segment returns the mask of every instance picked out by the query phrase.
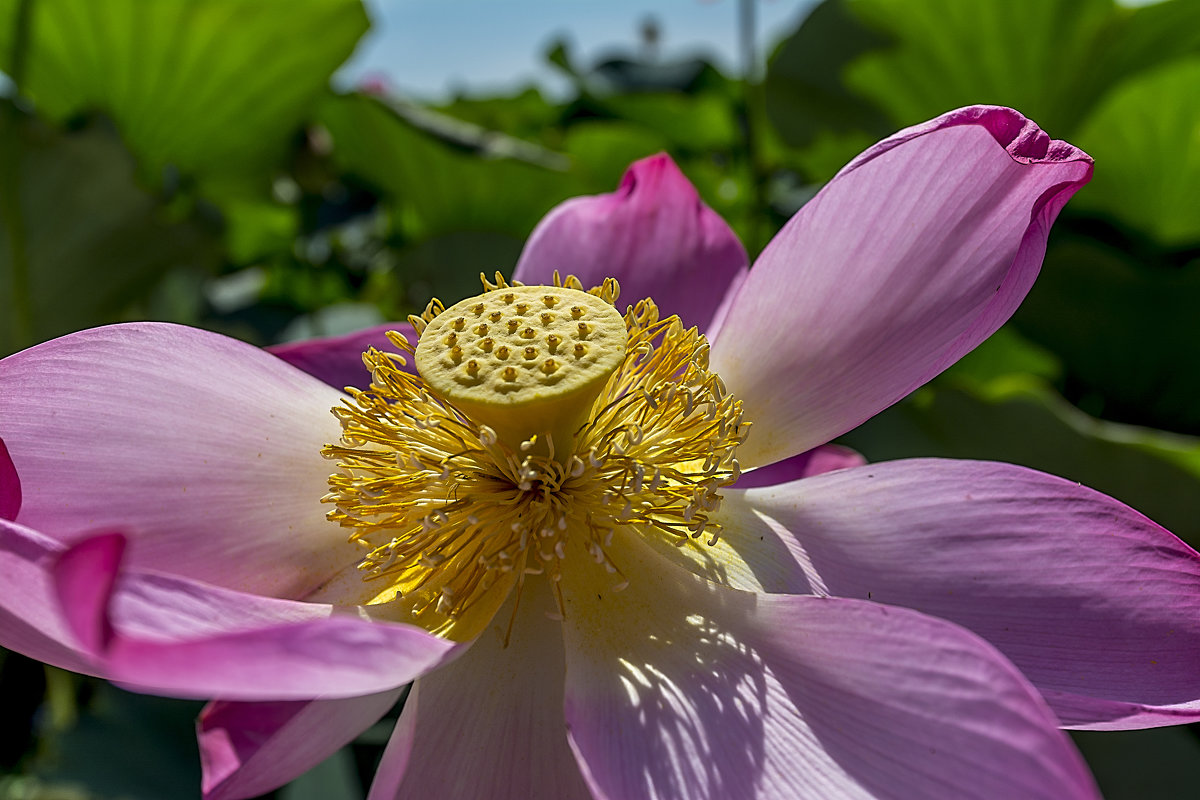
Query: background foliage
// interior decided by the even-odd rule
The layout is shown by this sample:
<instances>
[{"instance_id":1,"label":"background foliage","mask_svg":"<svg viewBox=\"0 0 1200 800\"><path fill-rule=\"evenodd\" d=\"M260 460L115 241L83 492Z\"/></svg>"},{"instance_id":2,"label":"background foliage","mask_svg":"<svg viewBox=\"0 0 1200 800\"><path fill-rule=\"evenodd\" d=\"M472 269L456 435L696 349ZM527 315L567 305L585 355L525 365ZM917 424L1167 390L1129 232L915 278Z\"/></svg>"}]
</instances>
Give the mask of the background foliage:
<instances>
[{"instance_id":1,"label":"background foliage","mask_svg":"<svg viewBox=\"0 0 1200 800\"><path fill-rule=\"evenodd\" d=\"M479 271L510 271L529 230L554 204L572 195L611 191L631 160L665 149L756 254L780 225L857 151L898 128L974 102L1011 105L1097 158L1096 178L1066 209L1051 241L1042 277L1012 322L948 373L843 439L873 460L921 455L998 459L1024 464L1084 482L1128 502L1193 543L1200 539L1200 183L1200 3L1175 0L1134 8L1098 0L824 0L771 54L762 80L731 78L703 60L665 62L633 58L586 64L561 41L544 54L573 86L569 97L552 100L533 87L497 97L468 92L435 106L392 95L379 85L336 93L329 80L371 24L358 0L0 0L0 67L14 85L0 115L0 355L82 327L128 319L168 319L218 330L260 344L343 332L407 315L436 294L452 300L474 290ZM138 696L0 652L0 798L155 798L195 796L199 769L190 729L198 704ZM1077 736L1109 799L1193 796L1200 777L1200 739L1192 728ZM359 797L388 733L387 722L277 794L281 798Z\"/></svg>"}]
</instances>

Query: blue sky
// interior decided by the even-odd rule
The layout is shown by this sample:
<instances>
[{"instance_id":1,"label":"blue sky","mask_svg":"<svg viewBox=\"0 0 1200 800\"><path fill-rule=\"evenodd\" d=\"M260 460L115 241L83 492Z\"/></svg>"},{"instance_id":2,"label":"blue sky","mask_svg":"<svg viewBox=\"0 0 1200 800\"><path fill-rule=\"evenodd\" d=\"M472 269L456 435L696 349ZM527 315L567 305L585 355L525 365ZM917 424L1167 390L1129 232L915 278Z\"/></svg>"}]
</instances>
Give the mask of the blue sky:
<instances>
[{"instance_id":1,"label":"blue sky","mask_svg":"<svg viewBox=\"0 0 1200 800\"><path fill-rule=\"evenodd\" d=\"M708 52L727 72L738 70L737 30L738 0L366 0L374 27L338 77L343 85L352 85L366 75L385 75L391 86L417 98L437 99L464 85L476 90L503 89L535 81L553 91L563 87L540 57L550 40L563 33L587 61L615 46L635 47L641 20L649 14L658 19L662 31L661 52L666 56ZM759 45L766 49L795 26L814 0L758 0Z\"/></svg>"}]
</instances>

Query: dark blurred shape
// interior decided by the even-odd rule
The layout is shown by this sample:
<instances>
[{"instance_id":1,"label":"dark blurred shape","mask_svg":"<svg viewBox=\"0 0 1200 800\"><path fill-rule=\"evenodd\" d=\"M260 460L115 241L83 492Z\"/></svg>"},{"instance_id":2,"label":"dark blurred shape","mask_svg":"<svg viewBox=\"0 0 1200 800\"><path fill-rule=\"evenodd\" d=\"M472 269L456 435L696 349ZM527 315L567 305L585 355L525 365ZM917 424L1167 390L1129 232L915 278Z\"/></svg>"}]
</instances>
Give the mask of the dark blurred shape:
<instances>
[{"instance_id":1,"label":"dark blurred shape","mask_svg":"<svg viewBox=\"0 0 1200 800\"><path fill-rule=\"evenodd\" d=\"M1190 725L1177 727L1124 731L1072 731L1071 736L1089 763L1105 800L1178 800L1195 797L1198 793L1196 765L1200 760L1200 726Z\"/></svg>"},{"instance_id":2,"label":"dark blurred shape","mask_svg":"<svg viewBox=\"0 0 1200 800\"><path fill-rule=\"evenodd\" d=\"M95 695L72 728L59 734L33 763L33 774L51 784L82 784L97 796L135 800L157 800L194 797L200 782L200 764L194 736L194 721L203 703L195 701L176 700L127 692L103 682L96 684Z\"/></svg>"},{"instance_id":3,"label":"dark blurred shape","mask_svg":"<svg viewBox=\"0 0 1200 800\"><path fill-rule=\"evenodd\" d=\"M656 62L660 56L659 49L662 36L661 24L655 16L648 15L642 19L640 26L641 52L641 59L645 62Z\"/></svg>"},{"instance_id":4,"label":"dark blurred shape","mask_svg":"<svg viewBox=\"0 0 1200 800\"><path fill-rule=\"evenodd\" d=\"M1019 331L1062 356L1066 367L1064 394L1092 414L1110 419L1200 435L1200 327L1200 252L1193 251L1178 262L1146 241L1106 241L1079 234L1104 230L1079 219L1070 235L1065 232L1056 240L1037 283L1013 320Z\"/></svg>"},{"instance_id":5,"label":"dark blurred shape","mask_svg":"<svg viewBox=\"0 0 1200 800\"><path fill-rule=\"evenodd\" d=\"M636 48L614 47L598 57L590 67L581 67L566 38L554 40L546 51L546 61L572 79L580 93L601 96L629 93L660 92L668 91L694 94L721 84L726 80L712 63L711 57L703 54L665 60L661 55L662 27L655 18L647 17L639 26L639 40Z\"/></svg>"},{"instance_id":6,"label":"dark blurred shape","mask_svg":"<svg viewBox=\"0 0 1200 800\"><path fill-rule=\"evenodd\" d=\"M589 77L596 83L599 91L612 93L646 91L668 91L695 92L708 71L714 69L708 60L698 57L662 62L648 62L620 56L613 56L597 62L589 73Z\"/></svg>"},{"instance_id":7,"label":"dark blurred shape","mask_svg":"<svg viewBox=\"0 0 1200 800\"><path fill-rule=\"evenodd\" d=\"M0 650L0 705L5 710L0 716L0 773L13 771L31 749L36 729L35 718L42 701L45 690L45 665L14 652Z\"/></svg>"}]
</instances>

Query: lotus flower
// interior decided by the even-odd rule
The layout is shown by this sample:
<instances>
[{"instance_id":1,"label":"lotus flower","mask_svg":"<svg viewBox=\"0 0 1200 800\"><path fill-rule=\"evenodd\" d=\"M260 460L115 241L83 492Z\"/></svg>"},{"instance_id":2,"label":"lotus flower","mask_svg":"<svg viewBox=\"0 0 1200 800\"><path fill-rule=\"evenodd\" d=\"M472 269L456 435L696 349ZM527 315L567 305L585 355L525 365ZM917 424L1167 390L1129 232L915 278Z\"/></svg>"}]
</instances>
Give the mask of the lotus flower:
<instances>
[{"instance_id":1,"label":"lotus flower","mask_svg":"<svg viewBox=\"0 0 1200 800\"><path fill-rule=\"evenodd\" d=\"M206 798L249 797L286 782L375 722L416 679L371 789L371 798L1095 798L1093 779L1059 727L1137 728L1200 720L1200 557L1165 530L1117 501L1070 482L1009 464L923 459L871 465L824 444L908 394L986 338L1008 318L1033 283L1055 215L1092 174L1090 158L1008 109L975 106L893 135L856 158L784 227L750 271L735 237L663 155L633 165L615 195L571 199L535 229L513 277L385 338L379 332L265 352L217 334L166 324L125 324L71 334L0 361L0 643L48 662L153 692L214 698L199 721Z\"/></svg>"}]
</instances>

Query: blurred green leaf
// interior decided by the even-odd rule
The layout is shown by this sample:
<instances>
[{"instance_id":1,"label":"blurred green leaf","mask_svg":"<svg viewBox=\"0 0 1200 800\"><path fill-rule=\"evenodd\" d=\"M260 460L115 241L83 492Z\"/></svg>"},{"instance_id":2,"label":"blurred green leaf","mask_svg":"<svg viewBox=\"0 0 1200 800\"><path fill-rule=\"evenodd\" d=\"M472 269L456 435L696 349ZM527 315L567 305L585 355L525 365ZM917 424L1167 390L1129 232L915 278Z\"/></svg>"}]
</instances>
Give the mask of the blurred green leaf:
<instances>
[{"instance_id":1,"label":"blurred green leaf","mask_svg":"<svg viewBox=\"0 0 1200 800\"><path fill-rule=\"evenodd\" d=\"M1093 85L1111 88L1141 71L1200 52L1200 6L1192 0L1162 0L1145 3L1117 3L1115 13L1117 21L1106 41L1101 42L1102 56L1088 65Z\"/></svg>"},{"instance_id":2,"label":"blurred green leaf","mask_svg":"<svg viewBox=\"0 0 1200 800\"><path fill-rule=\"evenodd\" d=\"M220 204L226 227L226 244L229 259L236 264L250 264L273 253L286 252L291 249L299 227L298 213L294 207L257 200L230 198Z\"/></svg>"},{"instance_id":3,"label":"blurred green leaf","mask_svg":"<svg viewBox=\"0 0 1200 800\"><path fill-rule=\"evenodd\" d=\"M1071 736L1090 766L1105 800L1144 800L1193 797L1196 793L1197 782L1195 765L1200 762L1200 727L1194 725L1124 731L1071 731Z\"/></svg>"},{"instance_id":4,"label":"blurred green leaf","mask_svg":"<svg viewBox=\"0 0 1200 800\"><path fill-rule=\"evenodd\" d=\"M1076 210L1089 209L1140 229L1167 246L1200 245L1200 58L1190 58L1132 78L1107 97L1075 137L1075 142L1095 158L1098 166L1093 181L1073 204Z\"/></svg>"},{"instance_id":5,"label":"blurred green leaf","mask_svg":"<svg viewBox=\"0 0 1200 800\"><path fill-rule=\"evenodd\" d=\"M42 750L33 765L34 775L47 781L79 783L101 797L151 800L194 797L200 782L200 764L195 741L194 720L202 705L198 702L167 699L123 691L105 683L98 683L93 701L74 727L44 740Z\"/></svg>"},{"instance_id":6,"label":"blurred green leaf","mask_svg":"<svg viewBox=\"0 0 1200 800\"><path fill-rule=\"evenodd\" d=\"M796 32L782 41L770 57L764 85L768 117L784 141L795 147L808 147L821 138L837 139L846 134L863 131L871 142L891 127L884 114L869 102L851 93L844 83L846 69L860 55L880 48L889 41L887 37L868 28L850 11L845 0L826 0L813 8Z\"/></svg>"},{"instance_id":7,"label":"blurred green leaf","mask_svg":"<svg viewBox=\"0 0 1200 800\"><path fill-rule=\"evenodd\" d=\"M754 232L763 229L764 217L755 204L750 166L744 158L733 161L709 158L692 158L680 162L679 166L697 190L704 203L713 208L730 226L747 247L751 261L758 255L752 243L758 238Z\"/></svg>"},{"instance_id":8,"label":"blurred green leaf","mask_svg":"<svg viewBox=\"0 0 1200 800\"><path fill-rule=\"evenodd\" d=\"M665 136L652 129L620 120L588 119L572 125L565 138L565 151L574 158L575 170L585 185L584 191L609 192L614 190L624 172L634 161L668 149L669 141Z\"/></svg>"},{"instance_id":9,"label":"blurred green leaf","mask_svg":"<svg viewBox=\"0 0 1200 800\"><path fill-rule=\"evenodd\" d=\"M96 108L110 115L151 176L170 163L187 173L237 172L264 161L274 164L282 160L282 148L338 66L348 57L369 25L360 0L322 0L300 3L284 0L36 0L23 93L51 118L61 119ZM18 0L0 0L0 63L8 64L11 54L11 24Z\"/></svg>"},{"instance_id":10,"label":"blurred green leaf","mask_svg":"<svg viewBox=\"0 0 1200 800\"><path fill-rule=\"evenodd\" d=\"M1014 319L1019 331L1064 359L1067 384L1071 396L1096 395L1084 407L1105 417L1200 435L1200 372L1193 367L1200 363L1200 260L1184 266L1154 265L1117 249L1088 239L1059 237L1048 255L1042 274Z\"/></svg>"},{"instance_id":11,"label":"blurred green leaf","mask_svg":"<svg viewBox=\"0 0 1200 800\"><path fill-rule=\"evenodd\" d=\"M926 120L953 108L984 102L1016 107L1058 138L1071 137L1093 108L1115 85L1145 70L1200 51L1200 3L1173 0L1134 9L1101 0L825 0L781 46L770 60L766 82L769 115L785 141L805 149L819 143L828 156L816 162L814 154L804 163L816 175L824 177L844 161L845 151L834 152L830 142L853 132L872 140L898 127ZM1169 107L1194 107L1194 90L1174 96Z\"/></svg>"},{"instance_id":12,"label":"blurred green leaf","mask_svg":"<svg viewBox=\"0 0 1200 800\"><path fill-rule=\"evenodd\" d=\"M854 132L838 133L828 130L819 132L808 146L794 154L791 159L803 173L807 179L815 184L822 184L832 179L842 167L881 138L884 134L875 135L862 132Z\"/></svg>"},{"instance_id":13,"label":"blurred green leaf","mask_svg":"<svg viewBox=\"0 0 1200 800\"><path fill-rule=\"evenodd\" d=\"M727 98L717 93L691 95L675 92L653 92L616 95L604 99L603 106L618 119L640 124L653 133L666 138L672 152L687 151L698 153L731 151L738 147L741 139L733 112L733 107Z\"/></svg>"},{"instance_id":14,"label":"blurred green leaf","mask_svg":"<svg viewBox=\"0 0 1200 800\"><path fill-rule=\"evenodd\" d=\"M352 753L349 748L342 748L326 759L287 785L281 788L278 793L280 800L358 800L363 797L363 789L357 773Z\"/></svg>"},{"instance_id":15,"label":"blurred green leaf","mask_svg":"<svg viewBox=\"0 0 1200 800\"><path fill-rule=\"evenodd\" d=\"M874 461L921 456L995 460L1019 464L1078 481L1128 503L1194 545L1200 544L1200 439L1101 421L1085 415L1036 380L1016 376L978 387L942 379L872 419L840 440Z\"/></svg>"},{"instance_id":16,"label":"blurred green leaf","mask_svg":"<svg viewBox=\"0 0 1200 800\"><path fill-rule=\"evenodd\" d=\"M414 311L421 311L432 297L439 297L447 305L478 293L481 288L479 276L484 272L490 279L495 271L510 275L523 246L522 238L501 233L461 231L432 237L399 251L395 265L395 273L401 277L405 298Z\"/></svg>"},{"instance_id":17,"label":"blurred green leaf","mask_svg":"<svg viewBox=\"0 0 1200 800\"><path fill-rule=\"evenodd\" d=\"M396 211L399 229L415 241L455 231L485 231L506 233L523 238L554 203L575 193L576 183L569 174L512 158L485 158L415 128L377 99L357 94L330 97L321 105L319 117L334 139L333 157L340 167L383 189Z\"/></svg>"},{"instance_id":18,"label":"blurred green leaf","mask_svg":"<svg viewBox=\"0 0 1200 800\"><path fill-rule=\"evenodd\" d=\"M126 308L122 320L163 320L200 327L209 311L209 301L211 293L211 274L197 267L171 269L156 283L151 285L149 293Z\"/></svg>"},{"instance_id":19,"label":"blurred green leaf","mask_svg":"<svg viewBox=\"0 0 1200 800\"><path fill-rule=\"evenodd\" d=\"M484 97L460 96L447 104L438 106L437 110L452 117L472 123L488 130L503 131L508 135L549 144L543 140L550 130L559 123L562 111L561 106L551 103L537 88L530 87L510 96L492 96Z\"/></svg>"},{"instance_id":20,"label":"blurred green leaf","mask_svg":"<svg viewBox=\"0 0 1200 800\"><path fill-rule=\"evenodd\" d=\"M125 305L150 292L158 278L174 266L211 268L215 258L217 235L196 222L174 219L176 213L138 185L132 159L113 132L98 124L67 134L56 133L26 118L6 129L8 153L16 167L15 179L3 188L19 201L19 214L6 214L0 233L0 308L13 308L12 281L14 253L25 260L28 270L34 340L41 340L112 320ZM0 352L7 353L33 342L18 341L6 321L0 328Z\"/></svg>"},{"instance_id":21,"label":"blurred green leaf","mask_svg":"<svg viewBox=\"0 0 1200 800\"><path fill-rule=\"evenodd\" d=\"M1060 137L1073 128L1110 83L1111 74L1098 67L1126 12L1118 10L1111 0L979 0L967 4L953 0L855 0L851 9L866 25L895 38L895 46L865 55L848 68L847 81L854 92L886 110L894 122L905 124L927 119L952 108L979 103L1007 105L1020 110Z\"/></svg>"},{"instance_id":22,"label":"blurred green leaf","mask_svg":"<svg viewBox=\"0 0 1200 800\"><path fill-rule=\"evenodd\" d=\"M947 369L943 378L978 386L987 386L1000 379L1021 375L1039 378L1048 382L1060 379L1062 368L1061 362L1050 352L1026 340L1010 326L1004 326L981 344Z\"/></svg>"}]
</instances>

